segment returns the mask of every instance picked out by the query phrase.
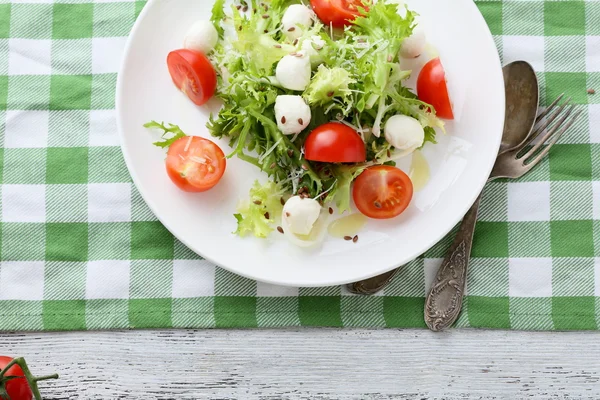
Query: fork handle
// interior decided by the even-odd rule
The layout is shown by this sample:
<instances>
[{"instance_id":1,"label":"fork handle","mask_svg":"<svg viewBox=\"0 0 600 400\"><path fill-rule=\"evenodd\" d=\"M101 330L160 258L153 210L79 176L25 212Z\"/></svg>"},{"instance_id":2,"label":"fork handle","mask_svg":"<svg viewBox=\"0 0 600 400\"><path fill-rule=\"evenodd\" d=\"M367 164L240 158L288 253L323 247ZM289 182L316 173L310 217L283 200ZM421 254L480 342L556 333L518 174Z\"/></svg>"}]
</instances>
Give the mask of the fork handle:
<instances>
[{"instance_id":1,"label":"fork handle","mask_svg":"<svg viewBox=\"0 0 600 400\"><path fill-rule=\"evenodd\" d=\"M440 331L452 325L456 320L461 310L466 280L466 276L470 255L478 210L481 198L481 193L463 219L456 236L445 257L442 264L438 270L426 299L424 312L426 325L433 331Z\"/></svg>"}]
</instances>

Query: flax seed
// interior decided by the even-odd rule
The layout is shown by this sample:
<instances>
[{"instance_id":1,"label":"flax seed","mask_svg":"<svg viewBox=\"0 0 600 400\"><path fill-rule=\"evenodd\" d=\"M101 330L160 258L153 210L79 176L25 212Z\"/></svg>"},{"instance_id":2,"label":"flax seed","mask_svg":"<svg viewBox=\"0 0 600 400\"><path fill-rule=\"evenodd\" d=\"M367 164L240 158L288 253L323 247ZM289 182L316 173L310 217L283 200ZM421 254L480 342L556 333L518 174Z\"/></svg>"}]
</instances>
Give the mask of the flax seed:
<instances>
[{"instance_id":1,"label":"flax seed","mask_svg":"<svg viewBox=\"0 0 600 400\"><path fill-rule=\"evenodd\" d=\"M333 214L333 210L330 206L328 210L329 212L329 214Z\"/></svg>"},{"instance_id":2,"label":"flax seed","mask_svg":"<svg viewBox=\"0 0 600 400\"><path fill-rule=\"evenodd\" d=\"M291 214L288 212L285 213L286 217L290 217Z\"/></svg>"},{"instance_id":3,"label":"flax seed","mask_svg":"<svg viewBox=\"0 0 600 400\"><path fill-rule=\"evenodd\" d=\"M264 216L266 219L270 219L270 215L269 212L265 212Z\"/></svg>"},{"instance_id":4,"label":"flax seed","mask_svg":"<svg viewBox=\"0 0 600 400\"><path fill-rule=\"evenodd\" d=\"M285 205L285 201L282 196L280 199L280 202L282 206Z\"/></svg>"},{"instance_id":5,"label":"flax seed","mask_svg":"<svg viewBox=\"0 0 600 400\"><path fill-rule=\"evenodd\" d=\"M291 27L286 31L290 32L295 31L295 27Z\"/></svg>"},{"instance_id":6,"label":"flax seed","mask_svg":"<svg viewBox=\"0 0 600 400\"><path fill-rule=\"evenodd\" d=\"M328 92L327 95L328 97L332 97L334 94L334 92L332 91Z\"/></svg>"},{"instance_id":7,"label":"flax seed","mask_svg":"<svg viewBox=\"0 0 600 400\"><path fill-rule=\"evenodd\" d=\"M374 204L375 207L379 209L383 208L382 207L381 203L377 201L375 201Z\"/></svg>"},{"instance_id":8,"label":"flax seed","mask_svg":"<svg viewBox=\"0 0 600 400\"><path fill-rule=\"evenodd\" d=\"M284 231L282 227L281 226L277 226L277 231L281 233L282 235L284 232Z\"/></svg>"},{"instance_id":9,"label":"flax seed","mask_svg":"<svg viewBox=\"0 0 600 400\"><path fill-rule=\"evenodd\" d=\"M587 93L590 94L595 94L596 92L594 89L590 88L591 89L587 89Z\"/></svg>"},{"instance_id":10,"label":"flax seed","mask_svg":"<svg viewBox=\"0 0 600 400\"><path fill-rule=\"evenodd\" d=\"M352 239L352 240L355 244L358 240L358 235L355 235Z\"/></svg>"},{"instance_id":11,"label":"flax seed","mask_svg":"<svg viewBox=\"0 0 600 400\"><path fill-rule=\"evenodd\" d=\"M300 118L299 117L298 122L300 125L303 125L303 120L304 119Z\"/></svg>"},{"instance_id":12,"label":"flax seed","mask_svg":"<svg viewBox=\"0 0 600 400\"><path fill-rule=\"evenodd\" d=\"M285 116L282 116L281 121L282 124L285 124L286 123L286 119Z\"/></svg>"},{"instance_id":13,"label":"flax seed","mask_svg":"<svg viewBox=\"0 0 600 400\"><path fill-rule=\"evenodd\" d=\"M252 202L257 205L261 205L263 203L259 200L256 200Z\"/></svg>"},{"instance_id":14,"label":"flax seed","mask_svg":"<svg viewBox=\"0 0 600 400\"><path fill-rule=\"evenodd\" d=\"M344 238L343 236L344 240L349 241L353 239L351 236L344 236Z\"/></svg>"}]
</instances>

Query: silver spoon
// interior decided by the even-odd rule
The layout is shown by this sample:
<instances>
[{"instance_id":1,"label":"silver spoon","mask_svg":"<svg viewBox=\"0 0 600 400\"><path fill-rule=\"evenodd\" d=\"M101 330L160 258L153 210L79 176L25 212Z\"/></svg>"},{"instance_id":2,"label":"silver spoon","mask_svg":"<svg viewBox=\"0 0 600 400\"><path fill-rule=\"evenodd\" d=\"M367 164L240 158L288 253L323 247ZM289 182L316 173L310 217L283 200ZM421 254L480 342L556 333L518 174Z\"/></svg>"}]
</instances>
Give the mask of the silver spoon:
<instances>
[{"instance_id":1,"label":"silver spoon","mask_svg":"<svg viewBox=\"0 0 600 400\"><path fill-rule=\"evenodd\" d=\"M503 67L503 71L505 86L506 105L504 130L499 151L501 153L516 147L527 140L535 123L539 97L538 81L534 71L530 64L524 61L516 61ZM359 294L373 294L379 291L389 284L402 266L383 274L347 285L348 291ZM476 218L480 198L478 198L466 214L461 227L466 224L467 217Z\"/></svg>"}]
</instances>

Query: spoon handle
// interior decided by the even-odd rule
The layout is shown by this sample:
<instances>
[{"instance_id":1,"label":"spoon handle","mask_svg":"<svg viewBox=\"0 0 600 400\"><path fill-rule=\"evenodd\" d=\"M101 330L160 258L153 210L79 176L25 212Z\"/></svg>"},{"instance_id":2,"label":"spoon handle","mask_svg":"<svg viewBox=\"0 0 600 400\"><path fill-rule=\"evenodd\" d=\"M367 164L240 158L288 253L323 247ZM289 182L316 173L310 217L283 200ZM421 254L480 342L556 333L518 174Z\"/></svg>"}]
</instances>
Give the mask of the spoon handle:
<instances>
[{"instance_id":1,"label":"spoon handle","mask_svg":"<svg viewBox=\"0 0 600 400\"><path fill-rule=\"evenodd\" d=\"M400 267L374 277L348 284L346 287L351 293L367 295L375 294L389 284L394 277L402 267Z\"/></svg>"},{"instance_id":2,"label":"spoon handle","mask_svg":"<svg viewBox=\"0 0 600 400\"><path fill-rule=\"evenodd\" d=\"M440 331L452 325L456 320L461 310L464 293L467 272L478 210L481 198L481 193L463 219L456 236L442 264L438 270L432 286L426 299L424 312L426 325L433 331Z\"/></svg>"}]
</instances>

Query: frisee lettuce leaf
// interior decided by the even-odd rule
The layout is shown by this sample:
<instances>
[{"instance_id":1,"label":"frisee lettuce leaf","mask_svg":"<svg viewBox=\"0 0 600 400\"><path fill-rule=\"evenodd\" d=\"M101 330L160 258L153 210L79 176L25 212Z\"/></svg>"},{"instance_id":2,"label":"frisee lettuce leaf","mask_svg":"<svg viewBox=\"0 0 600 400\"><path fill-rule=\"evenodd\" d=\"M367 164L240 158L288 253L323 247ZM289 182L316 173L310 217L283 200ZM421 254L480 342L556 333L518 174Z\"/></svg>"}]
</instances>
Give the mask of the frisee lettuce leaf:
<instances>
[{"instance_id":1,"label":"frisee lettuce leaf","mask_svg":"<svg viewBox=\"0 0 600 400\"><path fill-rule=\"evenodd\" d=\"M163 130L162 140L154 142L153 143L155 146L163 148L169 148L172 143L181 138L187 136L180 128L179 126L169 123L168 127L163 123L165 122L159 123L153 120L143 125L146 128L152 128L159 129Z\"/></svg>"},{"instance_id":2,"label":"frisee lettuce leaf","mask_svg":"<svg viewBox=\"0 0 600 400\"><path fill-rule=\"evenodd\" d=\"M317 70L303 96L309 105L324 105L332 102L334 97L341 99L342 101L346 101L352 93L348 86L356 82L345 69L338 67L329 68L324 65L319 65Z\"/></svg>"},{"instance_id":3,"label":"frisee lettuce leaf","mask_svg":"<svg viewBox=\"0 0 600 400\"><path fill-rule=\"evenodd\" d=\"M237 209L237 213L233 215L237 221L237 230L233 233L244 236L250 233L259 238L266 238L273 230L273 223L281 217L282 206L280 200L285 191L278 185L271 180L262 185L256 180L250 190L250 198L239 203Z\"/></svg>"}]
</instances>

